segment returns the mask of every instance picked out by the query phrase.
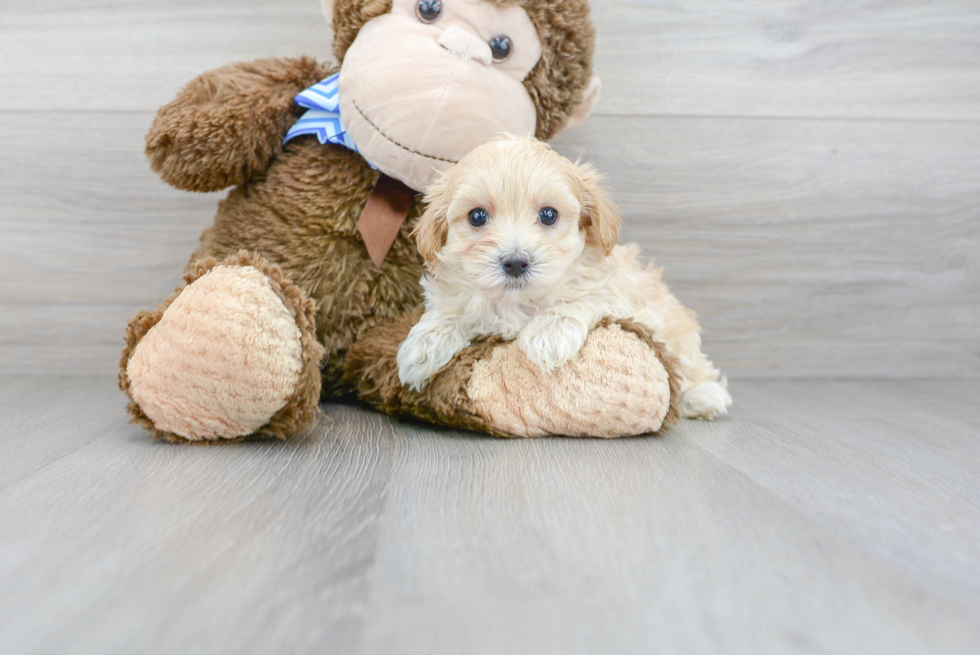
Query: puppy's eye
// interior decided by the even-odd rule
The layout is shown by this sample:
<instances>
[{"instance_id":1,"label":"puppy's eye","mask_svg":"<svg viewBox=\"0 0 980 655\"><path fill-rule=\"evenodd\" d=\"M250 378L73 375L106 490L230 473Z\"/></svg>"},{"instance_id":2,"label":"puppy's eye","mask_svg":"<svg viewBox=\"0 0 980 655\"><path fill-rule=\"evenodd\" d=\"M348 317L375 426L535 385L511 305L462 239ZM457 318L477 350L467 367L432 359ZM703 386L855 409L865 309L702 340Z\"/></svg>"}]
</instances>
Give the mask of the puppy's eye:
<instances>
[{"instance_id":1,"label":"puppy's eye","mask_svg":"<svg viewBox=\"0 0 980 655\"><path fill-rule=\"evenodd\" d=\"M552 226L556 224L559 218L559 214L558 211L551 207L547 207L540 210L539 215L539 221L546 226Z\"/></svg>"},{"instance_id":2,"label":"puppy's eye","mask_svg":"<svg viewBox=\"0 0 980 655\"><path fill-rule=\"evenodd\" d=\"M512 43L509 37L501 35L493 38L488 42L491 49L494 62L504 62L510 55L512 48Z\"/></svg>"},{"instance_id":3,"label":"puppy's eye","mask_svg":"<svg viewBox=\"0 0 980 655\"><path fill-rule=\"evenodd\" d=\"M489 220L489 216L486 210L481 208L478 208L471 211L468 216L468 221L471 226L475 228L479 228L485 226Z\"/></svg>"},{"instance_id":4,"label":"puppy's eye","mask_svg":"<svg viewBox=\"0 0 980 655\"><path fill-rule=\"evenodd\" d=\"M416 14L420 21L427 24L431 24L436 22L441 18L443 10L443 3L439 0L420 0L416 6Z\"/></svg>"}]
</instances>

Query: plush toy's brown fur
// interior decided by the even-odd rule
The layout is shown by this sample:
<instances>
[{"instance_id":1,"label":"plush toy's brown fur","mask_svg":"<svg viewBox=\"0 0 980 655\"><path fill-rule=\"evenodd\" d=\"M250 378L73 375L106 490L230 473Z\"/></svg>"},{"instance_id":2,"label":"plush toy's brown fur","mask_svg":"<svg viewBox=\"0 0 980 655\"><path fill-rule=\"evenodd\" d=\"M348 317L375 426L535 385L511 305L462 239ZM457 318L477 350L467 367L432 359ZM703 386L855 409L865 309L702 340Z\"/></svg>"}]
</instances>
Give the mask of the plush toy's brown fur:
<instances>
[{"instance_id":1,"label":"plush toy's brown fur","mask_svg":"<svg viewBox=\"0 0 980 655\"><path fill-rule=\"evenodd\" d=\"M333 72L308 58L267 60L225 67L201 76L182 91L176 100L161 110L147 137L147 152L154 170L175 187L195 191L210 191L230 181L239 184L220 205L213 226L206 230L188 268L193 269L200 258L223 259L244 249L275 263L316 305L317 337L328 351L323 366L327 393L340 393L345 351L361 333L378 323L396 318L421 302L418 281L424 270L407 225L419 215L420 197L381 271L371 263L356 224L379 175L358 154L340 146L322 145L313 137L301 137L281 146L284 133L302 111L292 102L295 95Z\"/></svg>"},{"instance_id":2,"label":"plush toy's brown fur","mask_svg":"<svg viewBox=\"0 0 980 655\"><path fill-rule=\"evenodd\" d=\"M310 423L321 389L315 363L320 360L324 395L360 392L363 398L390 412L420 417L439 424L497 432L487 421L467 413L465 399L458 397L474 359L488 353L494 341L482 342L460 358L419 398L399 396L393 354L413 317L392 322L420 304L423 265L409 232L421 209L419 196L381 271L371 263L356 225L378 176L358 153L305 136L281 145L286 131L304 111L294 104L294 96L337 70L308 58L263 60L228 66L201 75L160 111L146 139L146 151L154 170L169 184L188 191L209 192L233 186L189 263L185 280L190 284L218 263L254 266L271 278L279 296L296 318L303 337L303 373L296 394L257 435L285 438ZM524 82L538 110L537 136L549 139L564 125L582 97L590 79L594 35L586 0L489 0L500 5L523 5L539 32L545 55ZM390 9L390 0L337 0L334 16L336 57L341 61L361 26ZM120 366L120 387L130 392L126 367L141 338L157 323L173 297L159 311L142 313L132 321ZM178 436L160 432L134 401L129 407L134 419L160 436L180 440ZM391 323L374 333L348 362L348 350L371 329Z\"/></svg>"}]
</instances>

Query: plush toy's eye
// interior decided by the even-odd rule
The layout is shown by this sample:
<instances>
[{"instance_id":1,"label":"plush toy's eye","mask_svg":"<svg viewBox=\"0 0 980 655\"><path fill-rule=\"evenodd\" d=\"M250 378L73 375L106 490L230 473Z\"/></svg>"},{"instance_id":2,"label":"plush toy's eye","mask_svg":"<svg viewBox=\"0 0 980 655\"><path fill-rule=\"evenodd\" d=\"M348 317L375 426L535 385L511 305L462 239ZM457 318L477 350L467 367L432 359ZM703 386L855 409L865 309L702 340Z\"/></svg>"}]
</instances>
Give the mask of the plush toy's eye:
<instances>
[{"instance_id":1,"label":"plush toy's eye","mask_svg":"<svg viewBox=\"0 0 980 655\"><path fill-rule=\"evenodd\" d=\"M441 18L443 9L443 3L439 0L420 0L417 5L416 10L417 17L424 23L430 24L436 22Z\"/></svg>"},{"instance_id":2,"label":"plush toy's eye","mask_svg":"<svg viewBox=\"0 0 980 655\"><path fill-rule=\"evenodd\" d=\"M489 220L489 216L486 210L482 208L478 208L471 211L468 216L468 221L471 226L477 228L485 226Z\"/></svg>"},{"instance_id":3,"label":"plush toy's eye","mask_svg":"<svg viewBox=\"0 0 980 655\"><path fill-rule=\"evenodd\" d=\"M488 42L491 49L494 62L501 62L505 60L510 56L512 48L512 43L510 38L506 36L496 36Z\"/></svg>"},{"instance_id":4,"label":"plush toy's eye","mask_svg":"<svg viewBox=\"0 0 980 655\"><path fill-rule=\"evenodd\" d=\"M556 224L559 218L559 214L558 211L551 207L547 207L540 210L539 215L539 221L546 226L552 226Z\"/></svg>"}]
</instances>

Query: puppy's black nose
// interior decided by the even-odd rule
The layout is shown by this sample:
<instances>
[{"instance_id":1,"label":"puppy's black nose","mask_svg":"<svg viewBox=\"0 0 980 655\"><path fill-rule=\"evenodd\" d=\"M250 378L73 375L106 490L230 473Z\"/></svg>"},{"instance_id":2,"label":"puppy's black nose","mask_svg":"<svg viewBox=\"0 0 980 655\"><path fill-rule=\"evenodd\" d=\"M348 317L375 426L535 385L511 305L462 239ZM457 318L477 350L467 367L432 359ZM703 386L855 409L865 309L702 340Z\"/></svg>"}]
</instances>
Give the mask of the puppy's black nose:
<instances>
[{"instance_id":1,"label":"puppy's black nose","mask_svg":"<svg viewBox=\"0 0 980 655\"><path fill-rule=\"evenodd\" d=\"M507 275L517 278L524 276L528 271L529 267L529 263L528 259L521 257L510 257L502 262L502 265Z\"/></svg>"}]
</instances>

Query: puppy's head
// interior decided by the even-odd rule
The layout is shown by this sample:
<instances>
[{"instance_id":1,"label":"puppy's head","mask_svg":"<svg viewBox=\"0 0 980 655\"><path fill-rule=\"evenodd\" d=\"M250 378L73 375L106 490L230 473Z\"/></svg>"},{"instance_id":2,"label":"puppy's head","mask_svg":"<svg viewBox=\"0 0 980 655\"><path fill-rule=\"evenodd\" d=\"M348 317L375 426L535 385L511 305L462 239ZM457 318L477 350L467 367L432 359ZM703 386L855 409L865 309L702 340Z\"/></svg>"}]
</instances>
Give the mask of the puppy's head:
<instances>
[{"instance_id":1,"label":"puppy's head","mask_svg":"<svg viewBox=\"0 0 980 655\"><path fill-rule=\"evenodd\" d=\"M453 273L490 296L514 299L547 295L562 285L571 267L589 249L608 255L617 242L621 221L616 209L601 186L600 177L591 166L572 163L533 138L505 136L475 149L432 186L426 199L428 207L414 230L419 250L432 270L444 267L455 268Z\"/></svg>"}]
</instances>

